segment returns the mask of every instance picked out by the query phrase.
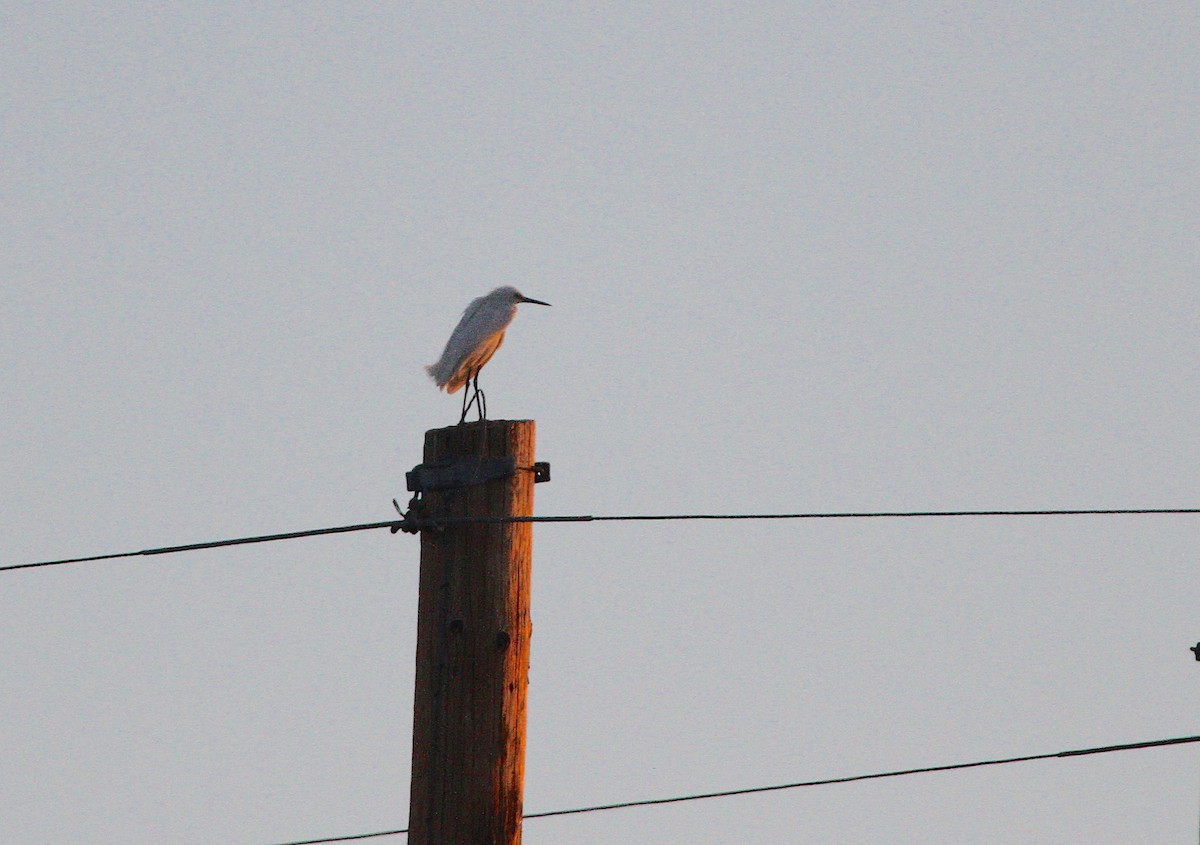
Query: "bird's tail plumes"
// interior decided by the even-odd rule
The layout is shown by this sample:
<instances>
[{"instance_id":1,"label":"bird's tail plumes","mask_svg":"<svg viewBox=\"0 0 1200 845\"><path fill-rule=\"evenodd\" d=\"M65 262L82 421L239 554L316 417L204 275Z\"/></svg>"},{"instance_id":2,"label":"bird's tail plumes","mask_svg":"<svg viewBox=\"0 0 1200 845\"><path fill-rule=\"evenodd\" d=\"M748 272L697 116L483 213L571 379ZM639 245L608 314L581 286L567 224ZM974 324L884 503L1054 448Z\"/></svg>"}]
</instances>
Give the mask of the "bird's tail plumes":
<instances>
[{"instance_id":1,"label":"bird's tail plumes","mask_svg":"<svg viewBox=\"0 0 1200 845\"><path fill-rule=\"evenodd\" d=\"M453 379L454 371L448 366L444 355L442 360L425 367L426 371L439 388L443 389L452 394L461 388L464 381Z\"/></svg>"}]
</instances>

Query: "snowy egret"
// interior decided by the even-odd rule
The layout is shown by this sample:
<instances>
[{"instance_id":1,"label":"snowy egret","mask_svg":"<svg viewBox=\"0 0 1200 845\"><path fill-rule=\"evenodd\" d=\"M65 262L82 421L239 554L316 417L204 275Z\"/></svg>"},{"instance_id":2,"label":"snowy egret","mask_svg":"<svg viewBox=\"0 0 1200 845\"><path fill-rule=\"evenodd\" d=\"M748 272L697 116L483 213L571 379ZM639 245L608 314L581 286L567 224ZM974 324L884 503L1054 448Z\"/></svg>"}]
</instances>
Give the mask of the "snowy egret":
<instances>
[{"instance_id":1,"label":"snowy egret","mask_svg":"<svg viewBox=\"0 0 1200 845\"><path fill-rule=\"evenodd\" d=\"M514 318L519 303L530 303L549 306L549 303L527 297L511 286L504 286L472 301L465 310L438 361L425 368L439 387L452 394L469 383L474 389L468 402L469 391L464 391L462 414L459 423L464 423L470 404L475 403L480 421L486 417L486 401L478 385L478 373L502 344L505 330Z\"/></svg>"}]
</instances>

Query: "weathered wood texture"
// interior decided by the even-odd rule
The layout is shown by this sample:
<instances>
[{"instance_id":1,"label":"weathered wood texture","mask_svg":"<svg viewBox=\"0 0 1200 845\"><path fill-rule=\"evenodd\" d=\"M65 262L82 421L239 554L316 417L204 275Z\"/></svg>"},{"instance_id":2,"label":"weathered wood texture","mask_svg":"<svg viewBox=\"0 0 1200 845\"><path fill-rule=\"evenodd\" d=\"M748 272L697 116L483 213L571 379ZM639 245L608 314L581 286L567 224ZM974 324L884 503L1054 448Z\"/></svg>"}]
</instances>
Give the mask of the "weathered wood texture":
<instances>
[{"instance_id":1,"label":"weathered wood texture","mask_svg":"<svg viewBox=\"0 0 1200 845\"><path fill-rule=\"evenodd\" d=\"M530 604L532 529L530 522L488 525L453 525L421 532L421 549L412 769L408 841L414 845L517 845L521 842L527 689L531 627ZM517 469L514 476L477 485L425 494L429 516L533 515L535 428L534 421L487 421L428 431L423 460L427 463L454 456L488 457L515 456Z\"/></svg>"}]
</instances>

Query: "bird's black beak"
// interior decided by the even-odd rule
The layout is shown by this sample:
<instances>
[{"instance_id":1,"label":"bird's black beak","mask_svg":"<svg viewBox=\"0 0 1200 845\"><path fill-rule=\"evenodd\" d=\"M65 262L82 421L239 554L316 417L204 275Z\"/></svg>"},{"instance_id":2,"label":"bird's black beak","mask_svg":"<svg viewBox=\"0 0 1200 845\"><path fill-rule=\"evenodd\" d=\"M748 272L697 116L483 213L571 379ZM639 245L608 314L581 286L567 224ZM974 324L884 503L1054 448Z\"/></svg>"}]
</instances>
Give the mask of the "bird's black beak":
<instances>
[{"instance_id":1,"label":"bird's black beak","mask_svg":"<svg viewBox=\"0 0 1200 845\"><path fill-rule=\"evenodd\" d=\"M550 303L527 297L522 296L520 302L525 303L540 304L538 305L550 306Z\"/></svg>"}]
</instances>

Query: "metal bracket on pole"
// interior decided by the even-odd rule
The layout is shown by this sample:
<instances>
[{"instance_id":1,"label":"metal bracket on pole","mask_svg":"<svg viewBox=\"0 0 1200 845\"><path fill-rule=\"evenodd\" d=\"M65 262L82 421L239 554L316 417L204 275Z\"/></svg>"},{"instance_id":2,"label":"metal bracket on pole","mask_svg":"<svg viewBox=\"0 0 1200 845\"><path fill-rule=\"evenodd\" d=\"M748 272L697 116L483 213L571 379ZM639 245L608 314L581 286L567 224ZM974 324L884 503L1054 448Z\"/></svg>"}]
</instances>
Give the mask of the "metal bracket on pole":
<instances>
[{"instance_id":1,"label":"metal bracket on pole","mask_svg":"<svg viewBox=\"0 0 1200 845\"><path fill-rule=\"evenodd\" d=\"M515 458L511 455L497 458L473 458L465 457L442 460L429 464L419 464L406 474L407 488L410 492L418 493L473 485L512 476L516 471Z\"/></svg>"},{"instance_id":2,"label":"metal bracket on pole","mask_svg":"<svg viewBox=\"0 0 1200 845\"><path fill-rule=\"evenodd\" d=\"M407 491L414 493L407 510L402 512L395 498L392 502L402 519L391 528L393 534L402 531L415 534L425 527L439 528L435 519L430 519L423 509L422 494L429 491L459 488L514 476L518 468L512 455L495 458L478 458L462 457L442 460L427 464L419 464L406 474ZM550 464L546 462L536 462L530 467L521 467L534 472L534 483L550 481Z\"/></svg>"}]
</instances>

